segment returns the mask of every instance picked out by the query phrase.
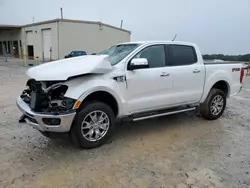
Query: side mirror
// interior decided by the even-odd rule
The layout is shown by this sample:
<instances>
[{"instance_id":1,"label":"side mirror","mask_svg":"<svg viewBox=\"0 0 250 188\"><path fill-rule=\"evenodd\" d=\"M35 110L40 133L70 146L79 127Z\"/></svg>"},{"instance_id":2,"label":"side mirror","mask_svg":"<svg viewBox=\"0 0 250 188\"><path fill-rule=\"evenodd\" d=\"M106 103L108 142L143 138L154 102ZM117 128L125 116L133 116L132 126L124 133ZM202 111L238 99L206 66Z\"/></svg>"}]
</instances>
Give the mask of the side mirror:
<instances>
[{"instance_id":1,"label":"side mirror","mask_svg":"<svg viewBox=\"0 0 250 188\"><path fill-rule=\"evenodd\" d=\"M136 58L132 59L129 65L128 70L133 70L137 69L148 68L149 66L148 62L146 58Z\"/></svg>"}]
</instances>

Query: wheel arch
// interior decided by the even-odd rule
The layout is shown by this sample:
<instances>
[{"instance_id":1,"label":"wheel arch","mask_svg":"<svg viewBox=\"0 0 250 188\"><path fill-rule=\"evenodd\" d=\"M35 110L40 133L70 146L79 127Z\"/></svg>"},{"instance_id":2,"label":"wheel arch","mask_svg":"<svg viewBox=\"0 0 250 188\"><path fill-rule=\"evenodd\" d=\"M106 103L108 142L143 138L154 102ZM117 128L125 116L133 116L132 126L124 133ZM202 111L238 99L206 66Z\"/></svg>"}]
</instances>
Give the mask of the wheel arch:
<instances>
[{"instance_id":1,"label":"wheel arch","mask_svg":"<svg viewBox=\"0 0 250 188\"><path fill-rule=\"evenodd\" d=\"M225 79L220 79L216 81L214 81L210 84L212 85L207 86L204 88L204 92L201 100L200 103L203 103L206 99L208 95L211 90L212 89L214 88L219 89L225 92L226 97L228 98L230 95L231 90L229 82Z\"/></svg>"},{"instance_id":2,"label":"wheel arch","mask_svg":"<svg viewBox=\"0 0 250 188\"><path fill-rule=\"evenodd\" d=\"M221 81L218 81L213 85L209 91L212 89L219 89L223 91L224 92L226 97L229 97L230 91L230 87L228 82L224 80L219 80Z\"/></svg>"},{"instance_id":3,"label":"wheel arch","mask_svg":"<svg viewBox=\"0 0 250 188\"><path fill-rule=\"evenodd\" d=\"M91 91L87 92L84 93L78 100L82 101L81 102L81 104L79 108L77 109L81 109L84 106L85 102L90 101L94 101L94 100L103 102L109 106L110 106L113 111L116 117L117 116L121 113L121 102L118 96L115 92L98 88L100 89L95 89Z\"/></svg>"}]
</instances>

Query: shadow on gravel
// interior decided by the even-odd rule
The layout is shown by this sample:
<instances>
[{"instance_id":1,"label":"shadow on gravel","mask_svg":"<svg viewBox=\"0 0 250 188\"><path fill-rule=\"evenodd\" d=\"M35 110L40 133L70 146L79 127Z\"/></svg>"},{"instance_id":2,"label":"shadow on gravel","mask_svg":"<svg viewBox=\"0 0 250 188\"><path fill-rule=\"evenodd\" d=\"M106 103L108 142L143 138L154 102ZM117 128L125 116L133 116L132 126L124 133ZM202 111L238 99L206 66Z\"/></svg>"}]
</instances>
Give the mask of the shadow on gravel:
<instances>
[{"instance_id":1,"label":"shadow on gravel","mask_svg":"<svg viewBox=\"0 0 250 188\"><path fill-rule=\"evenodd\" d=\"M116 127L113 138L113 140L119 140L119 138L124 137L133 137L138 135L139 134L143 136L144 134L152 132L156 133L160 133L164 130L165 131L175 129L177 129L183 126L192 126L192 125L191 121L195 121L198 122L199 120L204 121L206 121L202 118L196 116L195 112L186 112L188 113L184 113L166 116L161 117L157 118L144 120L142 121L117 124Z\"/></svg>"},{"instance_id":2,"label":"shadow on gravel","mask_svg":"<svg viewBox=\"0 0 250 188\"><path fill-rule=\"evenodd\" d=\"M123 138L128 139L135 137L139 136L138 135L142 136L148 133L156 133L154 134L161 133L164 129L164 131L168 130L177 129L182 126L192 126L192 122L191 124L190 121L194 121L199 122L199 120L202 121L206 121L202 118L196 116L194 112L187 112L189 113L185 113L173 115L162 117L135 122L117 123L111 139L103 147L106 145L112 144L114 142L119 142L119 139ZM79 151L80 148L74 145L71 141L69 136L66 135L60 138L50 139L49 138L49 142L47 144L47 148L50 149L60 148L59 150ZM94 150L96 149L91 149Z\"/></svg>"}]
</instances>

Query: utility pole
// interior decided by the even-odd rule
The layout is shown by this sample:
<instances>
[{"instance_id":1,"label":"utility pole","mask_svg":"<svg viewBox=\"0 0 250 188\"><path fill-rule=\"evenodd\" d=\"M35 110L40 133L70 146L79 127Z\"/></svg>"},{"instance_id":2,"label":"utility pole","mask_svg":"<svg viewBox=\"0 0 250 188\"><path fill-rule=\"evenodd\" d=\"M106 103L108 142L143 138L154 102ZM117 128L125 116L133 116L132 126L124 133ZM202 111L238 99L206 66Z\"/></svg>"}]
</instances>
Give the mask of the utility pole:
<instances>
[{"instance_id":1,"label":"utility pole","mask_svg":"<svg viewBox=\"0 0 250 188\"><path fill-rule=\"evenodd\" d=\"M60 8L61 15L61 19L63 19L63 8Z\"/></svg>"},{"instance_id":2,"label":"utility pole","mask_svg":"<svg viewBox=\"0 0 250 188\"><path fill-rule=\"evenodd\" d=\"M123 26L123 20L121 20L120 28L124 27Z\"/></svg>"}]
</instances>

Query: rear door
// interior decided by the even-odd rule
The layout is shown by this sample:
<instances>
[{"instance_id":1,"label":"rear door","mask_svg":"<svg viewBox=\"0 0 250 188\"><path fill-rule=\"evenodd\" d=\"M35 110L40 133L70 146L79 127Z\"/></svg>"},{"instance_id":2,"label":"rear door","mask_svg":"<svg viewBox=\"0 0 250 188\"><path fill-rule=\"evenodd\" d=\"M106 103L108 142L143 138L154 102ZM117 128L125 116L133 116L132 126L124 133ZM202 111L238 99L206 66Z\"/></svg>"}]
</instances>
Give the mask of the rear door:
<instances>
[{"instance_id":1,"label":"rear door","mask_svg":"<svg viewBox=\"0 0 250 188\"><path fill-rule=\"evenodd\" d=\"M149 110L167 105L169 101L167 99L168 93L171 92L172 84L172 80L168 73L166 69L166 61L165 46L160 44L149 46L141 50L138 54L134 56L131 60L135 58L146 58L149 64L149 68L145 68L133 70L134 71L127 70L126 74L127 84L127 108L129 113L132 113Z\"/></svg>"},{"instance_id":2,"label":"rear door","mask_svg":"<svg viewBox=\"0 0 250 188\"><path fill-rule=\"evenodd\" d=\"M203 91L204 82L205 76L205 71L203 61L199 56L198 58L195 47L186 45L179 45L171 44L167 46L167 52L169 71L173 80L173 91L174 95L171 98L171 104L180 104L195 103L200 101Z\"/></svg>"}]
</instances>

